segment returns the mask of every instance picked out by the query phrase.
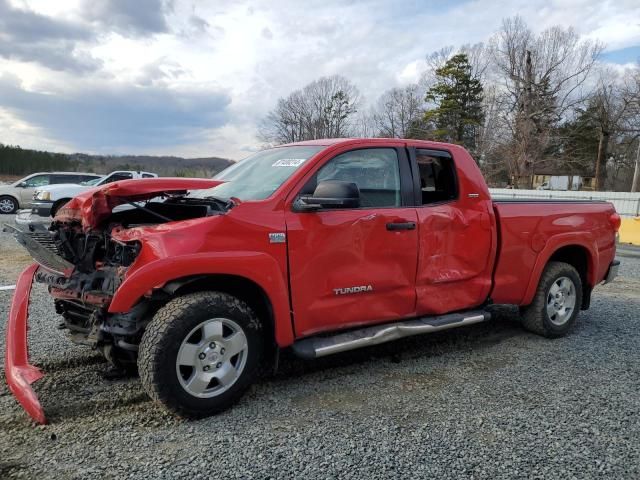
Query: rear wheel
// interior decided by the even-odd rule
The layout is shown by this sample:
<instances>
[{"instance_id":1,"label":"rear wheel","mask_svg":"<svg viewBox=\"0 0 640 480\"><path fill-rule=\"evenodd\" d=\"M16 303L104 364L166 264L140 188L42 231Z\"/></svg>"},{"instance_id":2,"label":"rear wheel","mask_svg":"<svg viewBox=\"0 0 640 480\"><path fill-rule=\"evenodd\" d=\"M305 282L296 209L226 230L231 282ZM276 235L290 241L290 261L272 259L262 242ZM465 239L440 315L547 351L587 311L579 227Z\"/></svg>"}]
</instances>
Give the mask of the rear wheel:
<instances>
[{"instance_id":1,"label":"rear wheel","mask_svg":"<svg viewBox=\"0 0 640 480\"><path fill-rule=\"evenodd\" d=\"M18 210L19 205L16 199L12 197L8 196L2 196L0 199L0 214L11 214Z\"/></svg>"},{"instance_id":2,"label":"rear wheel","mask_svg":"<svg viewBox=\"0 0 640 480\"><path fill-rule=\"evenodd\" d=\"M522 308L522 322L525 328L535 333L551 338L563 336L570 330L576 319L582 303L582 282L580 276L575 268L569 264L562 262L549 262L542 275L533 301L529 306Z\"/></svg>"},{"instance_id":3,"label":"rear wheel","mask_svg":"<svg viewBox=\"0 0 640 480\"><path fill-rule=\"evenodd\" d=\"M143 385L148 394L170 411L182 416L196 418L211 415L226 409L235 403L256 378L263 355L264 340L262 334L262 324L248 305L233 296L218 292L198 292L176 298L160 309L146 328L139 349L138 366Z\"/></svg>"}]
</instances>

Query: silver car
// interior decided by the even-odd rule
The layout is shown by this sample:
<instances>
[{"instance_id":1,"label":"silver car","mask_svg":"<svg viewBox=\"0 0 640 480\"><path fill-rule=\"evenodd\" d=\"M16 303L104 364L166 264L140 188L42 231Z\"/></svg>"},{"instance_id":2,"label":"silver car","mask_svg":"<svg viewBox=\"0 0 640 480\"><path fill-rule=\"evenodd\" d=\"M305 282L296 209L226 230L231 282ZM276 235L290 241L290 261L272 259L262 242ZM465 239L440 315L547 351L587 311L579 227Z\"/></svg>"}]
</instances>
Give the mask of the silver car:
<instances>
[{"instance_id":1,"label":"silver car","mask_svg":"<svg viewBox=\"0 0 640 480\"><path fill-rule=\"evenodd\" d=\"M21 208L30 208L33 200L33 194L36 188L52 184L71 183L77 183L98 178L102 176L90 173L68 172L43 172L29 175L10 185L0 185L0 214L9 214L14 213Z\"/></svg>"}]
</instances>

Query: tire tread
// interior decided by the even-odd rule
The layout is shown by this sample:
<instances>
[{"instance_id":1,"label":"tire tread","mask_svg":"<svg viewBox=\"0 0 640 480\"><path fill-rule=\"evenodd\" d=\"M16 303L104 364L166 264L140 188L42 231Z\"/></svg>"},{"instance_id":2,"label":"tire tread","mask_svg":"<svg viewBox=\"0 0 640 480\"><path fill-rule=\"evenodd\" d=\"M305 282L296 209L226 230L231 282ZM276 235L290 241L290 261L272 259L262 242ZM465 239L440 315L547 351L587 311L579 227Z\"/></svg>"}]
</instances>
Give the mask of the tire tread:
<instances>
[{"instance_id":1,"label":"tire tread","mask_svg":"<svg viewBox=\"0 0 640 480\"><path fill-rule=\"evenodd\" d=\"M222 404L206 411L189 407L176 400L175 396L171 394L171 388L163 379L162 355L175 340L171 333L177 322L183 321L190 316L190 313L197 314L205 307L214 311L221 308L228 309L241 317L249 319L249 328L255 329L258 333L262 334L262 324L250 307L238 298L222 292L202 291L175 298L159 309L147 326L139 347L138 366L140 378L147 393L153 400L162 404L169 410L178 415L189 418L200 418L214 414L226 409L238 400L250 383L240 388L233 389L232 395L228 396ZM255 367L253 371L246 371L247 376L252 379L256 376Z\"/></svg>"}]
</instances>

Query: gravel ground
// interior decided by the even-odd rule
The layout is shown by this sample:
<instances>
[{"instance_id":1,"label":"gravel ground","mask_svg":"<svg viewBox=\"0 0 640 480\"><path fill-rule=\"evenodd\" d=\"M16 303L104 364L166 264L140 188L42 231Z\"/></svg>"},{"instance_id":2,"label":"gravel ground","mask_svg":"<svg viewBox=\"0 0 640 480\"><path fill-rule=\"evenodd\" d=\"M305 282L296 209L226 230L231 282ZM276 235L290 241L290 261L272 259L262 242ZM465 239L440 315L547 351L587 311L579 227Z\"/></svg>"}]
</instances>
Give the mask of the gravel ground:
<instances>
[{"instance_id":1,"label":"gravel ground","mask_svg":"<svg viewBox=\"0 0 640 480\"><path fill-rule=\"evenodd\" d=\"M46 291L37 285L32 294L30 339L32 359L48 374L34 385L52 424L34 427L9 393L4 382L0 382L0 478L45 478L68 479L95 478L493 478L640 478L640 258L624 258L619 280L596 290L590 311L582 312L574 331L565 339L547 340L521 330L514 309L500 309L494 322L397 342L311 362L302 361L285 354L278 374L255 385L236 407L218 416L199 421L182 421L165 414L146 397L137 378L108 382L99 375L105 364L93 351L70 344L63 333L55 328L57 319ZM12 284L28 259L9 235L0 233L0 285ZM0 316L6 317L12 292L0 292ZM4 323L0 328L0 338L4 338Z\"/></svg>"}]
</instances>

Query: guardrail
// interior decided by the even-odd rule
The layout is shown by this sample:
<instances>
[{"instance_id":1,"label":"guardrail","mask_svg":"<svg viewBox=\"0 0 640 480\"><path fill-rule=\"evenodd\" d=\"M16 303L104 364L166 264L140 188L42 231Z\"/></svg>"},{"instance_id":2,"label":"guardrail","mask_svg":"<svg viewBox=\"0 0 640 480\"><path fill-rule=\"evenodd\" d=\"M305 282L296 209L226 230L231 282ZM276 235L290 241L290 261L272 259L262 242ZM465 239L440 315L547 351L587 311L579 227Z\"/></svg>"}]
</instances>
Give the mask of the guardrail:
<instances>
[{"instance_id":1,"label":"guardrail","mask_svg":"<svg viewBox=\"0 0 640 480\"><path fill-rule=\"evenodd\" d=\"M618 214L624 217L635 217L640 216L640 193L622 192L568 191L532 190L509 189L497 188L490 188L491 196L496 199L505 198L535 198L554 199L599 200L612 202L615 207Z\"/></svg>"}]
</instances>

